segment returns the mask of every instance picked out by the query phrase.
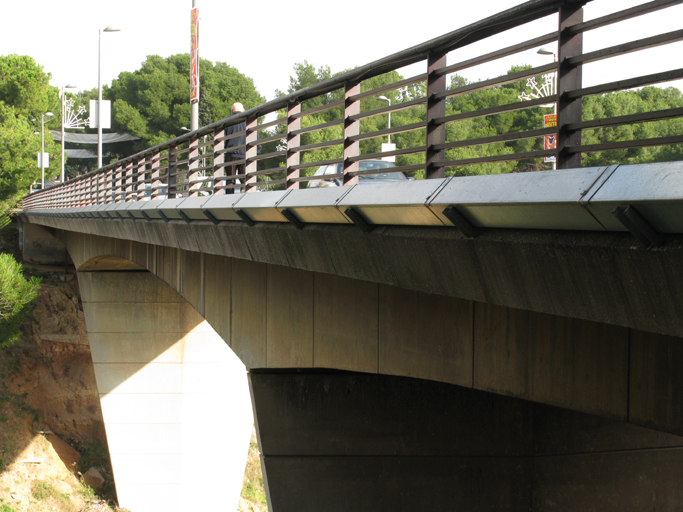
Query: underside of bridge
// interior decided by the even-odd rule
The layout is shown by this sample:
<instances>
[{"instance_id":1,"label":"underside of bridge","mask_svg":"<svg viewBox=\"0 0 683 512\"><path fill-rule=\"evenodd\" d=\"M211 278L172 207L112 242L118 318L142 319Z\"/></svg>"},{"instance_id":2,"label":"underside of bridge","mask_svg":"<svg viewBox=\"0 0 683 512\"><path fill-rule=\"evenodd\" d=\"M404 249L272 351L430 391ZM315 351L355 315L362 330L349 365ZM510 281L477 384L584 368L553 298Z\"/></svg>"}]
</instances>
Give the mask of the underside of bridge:
<instances>
[{"instance_id":1,"label":"underside of bridge","mask_svg":"<svg viewBox=\"0 0 683 512\"><path fill-rule=\"evenodd\" d=\"M222 480L235 486L244 462L247 385L246 366L271 512L411 510L518 511L679 511L683 505L683 399L682 385L683 344L676 321L657 319L669 332L638 330L622 320L609 323L476 300L466 296L446 296L384 283L258 261L61 230L53 233L64 243L78 271L120 503L137 512L161 510L143 500L171 488L175 493L164 510L182 510L182 493L200 494ZM210 474L203 465L200 478L197 463L219 458L221 468ZM234 510L234 504L207 503L201 510ZM545 268L556 267L567 256L557 249ZM602 312L620 320L627 317L618 306ZM158 451L144 454L147 438ZM499 270L503 288L512 279ZM557 276L579 284L581 276ZM212 428L224 435L218 447ZM161 443L161 431L176 432ZM677 280L680 272L657 275ZM549 308L570 307L557 300ZM174 223L160 224L157 229L171 229ZM242 363L231 360L227 352L236 354Z\"/></svg>"}]
</instances>

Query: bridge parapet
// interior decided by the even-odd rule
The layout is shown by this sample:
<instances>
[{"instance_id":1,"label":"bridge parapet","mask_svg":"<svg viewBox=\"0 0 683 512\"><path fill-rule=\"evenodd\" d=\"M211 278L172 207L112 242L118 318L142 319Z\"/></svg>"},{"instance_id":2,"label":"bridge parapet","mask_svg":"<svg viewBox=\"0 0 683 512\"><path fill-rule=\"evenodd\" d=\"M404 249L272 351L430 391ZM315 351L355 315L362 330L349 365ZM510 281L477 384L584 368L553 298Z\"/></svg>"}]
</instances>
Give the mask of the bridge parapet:
<instances>
[{"instance_id":1,"label":"bridge parapet","mask_svg":"<svg viewBox=\"0 0 683 512\"><path fill-rule=\"evenodd\" d=\"M339 179L345 185L355 185L361 177L377 173L378 169L363 169L362 162L380 158L399 158L399 165L380 172L406 172L429 178L443 178L462 166L554 156L560 169L579 167L581 153L683 143L683 135L583 145L580 132L682 117L683 109L677 108L590 120L582 119L581 100L590 96L683 78L683 68L584 88L581 82L582 65L680 41L683 37L680 30L589 52L582 50L584 33L682 3L678 0L657 0L584 22L582 7L587 1L561 0L533 0L473 24L253 108L141 152L53 188L32 194L24 200L24 210L40 208L56 209L173 198L239 191L253 192L274 187L290 191L328 179ZM447 140L446 127L453 123L550 104L556 104L558 126L464 140ZM557 74L555 90L543 97L467 112L447 113L446 104L451 98L536 77L543 74ZM448 75L546 45L555 45L556 62L465 85L447 84ZM448 64L449 53L552 14L558 14L558 30L476 57ZM558 147L472 158L456 158L450 151L462 148L549 136L556 134ZM407 109L415 109L419 122L369 131L362 129L361 121ZM368 85L370 79L421 61L426 63L426 72L377 87ZM387 151L361 150L362 142L411 132L416 140ZM378 109L372 99L392 91L400 93L401 99ZM334 112L334 120L320 124L311 117L322 112ZM309 175L314 168L337 165L331 174ZM258 153L258 145L276 141L280 143L273 151ZM237 148L226 148L226 143L242 135L247 142ZM241 160L231 160L228 152L243 148L247 156ZM244 122L241 133L226 135L227 128ZM278 119L258 125L260 117L278 113ZM305 143L303 135L314 133L319 142ZM331 150L327 157L316 157L315 150ZM417 163L400 160L410 154Z\"/></svg>"}]
</instances>

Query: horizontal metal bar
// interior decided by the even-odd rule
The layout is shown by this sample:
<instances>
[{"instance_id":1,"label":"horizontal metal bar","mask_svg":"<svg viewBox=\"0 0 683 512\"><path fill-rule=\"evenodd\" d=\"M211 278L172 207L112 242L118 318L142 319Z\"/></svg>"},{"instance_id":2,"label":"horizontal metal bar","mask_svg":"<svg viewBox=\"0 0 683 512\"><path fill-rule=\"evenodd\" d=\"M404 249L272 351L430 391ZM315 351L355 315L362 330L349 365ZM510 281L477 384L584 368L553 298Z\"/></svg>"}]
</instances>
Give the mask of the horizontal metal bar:
<instances>
[{"instance_id":1,"label":"horizontal metal bar","mask_svg":"<svg viewBox=\"0 0 683 512\"><path fill-rule=\"evenodd\" d=\"M351 142L363 140L378 137L385 135L398 133L402 133L419 129L422 129L426 127L426 121L422 121L422 122L410 124L409 125L397 126L377 131L356 135L346 138Z\"/></svg>"},{"instance_id":2,"label":"horizontal metal bar","mask_svg":"<svg viewBox=\"0 0 683 512\"><path fill-rule=\"evenodd\" d=\"M293 119L295 119L332 109L333 108L344 105L344 100L338 100L330 103L294 114L290 116Z\"/></svg>"},{"instance_id":3,"label":"horizontal metal bar","mask_svg":"<svg viewBox=\"0 0 683 512\"><path fill-rule=\"evenodd\" d=\"M361 176L377 174L385 173L408 172L417 170L421 170L425 168L425 164L414 164L412 165L400 166L388 168L384 168L380 170L376 169L370 170L358 171L349 173L349 175L354 176Z\"/></svg>"},{"instance_id":4,"label":"horizontal metal bar","mask_svg":"<svg viewBox=\"0 0 683 512\"><path fill-rule=\"evenodd\" d=\"M518 160L541 157L554 154L554 150L539 150L523 153L515 153L467 159L445 161L439 162L434 162L434 165L438 167L454 167L484 163Z\"/></svg>"},{"instance_id":5,"label":"horizontal metal bar","mask_svg":"<svg viewBox=\"0 0 683 512\"><path fill-rule=\"evenodd\" d=\"M278 134L265 138L260 139L255 143L251 144L251 146L256 145L261 145L274 141L285 138L287 134Z\"/></svg>"},{"instance_id":6,"label":"horizontal metal bar","mask_svg":"<svg viewBox=\"0 0 683 512\"><path fill-rule=\"evenodd\" d=\"M404 149L375 153L368 154L364 154L354 157L348 158L348 161L354 162L374 159L378 159L382 157L391 156L396 156L408 154L412 154L426 151L426 146L417 146L419 147L404 148Z\"/></svg>"},{"instance_id":7,"label":"horizontal metal bar","mask_svg":"<svg viewBox=\"0 0 683 512\"><path fill-rule=\"evenodd\" d=\"M466 112L448 116L435 118L433 121L436 125L443 124L450 122L489 116L501 113L520 110L555 103L557 100L557 96L552 96L544 97L526 101L483 109Z\"/></svg>"},{"instance_id":8,"label":"horizontal metal bar","mask_svg":"<svg viewBox=\"0 0 683 512\"><path fill-rule=\"evenodd\" d=\"M481 138L469 139L433 145L433 149L437 151L442 150L455 148L489 144L523 139L534 138L557 133L557 127L549 127L551 128L546 128L521 132L509 133Z\"/></svg>"},{"instance_id":9,"label":"horizontal metal bar","mask_svg":"<svg viewBox=\"0 0 683 512\"><path fill-rule=\"evenodd\" d=\"M284 172L286 171L286 167L276 167L278 168L273 168L260 170L248 173L248 177L267 175L273 174L277 172Z\"/></svg>"},{"instance_id":10,"label":"horizontal metal bar","mask_svg":"<svg viewBox=\"0 0 683 512\"><path fill-rule=\"evenodd\" d=\"M423 73L391 84L385 85L375 89L350 96L349 101L355 101L374 96L384 92L395 90L420 82L427 80L427 73Z\"/></svg>"},{"instance_id":11,"label":"horizontal metal bar","mask_svg":"<svg viewBox=\"0 0 683 512\"><path fill-rule=\"evenodd\" d=\"M434 74L438 77L482 64L524 51L557 41L559 32L555 31L545 35L511 46L474 58L447 66L437 70Z\"/></svg>"},{"instance_id":12,"label":"horizontal metal bar","mask_svg":"<svg viewBox=\"0 0 683 512\"><path fill-rule=\"evenodd\" d=\"M489 88L499 85L503 85L520 81L526 78L534 77L547 72L557 71L557 62L544 65L514 73L487 80L469 84L464 86L444 91L434 95L434 100L470 93Z\"/></svg>"},{"instance_id":13,"label":"horizontal metal bar","mask_svg":"<svg viewBox=\"0 0 683 512\"><path fill-rule=\"evenodd\" d=\"M328 141L324 141L317 143L300 146L292 148L291 147L289 151L293 152L297 152L324 147L342 144L344 143L344 139L335 139Z\"/></svg>"},{"instance_id":14,"label":"horizontal metal bar","mask_svg":"<svg viewBox=\"0 0 683 512\"><path fill-rule=\"evenodd\" d=\"M598 144L567 147L565 150L569 153L579 153L605 151L610 150L657 146L683 143L683 135L670 136L626 141L620 141Z\"/></svg>"},{"instance_id":15,"label":"horizontal metal bar","mask_svg":"<svg viewBox=\"0 0 683 512\"><path fill-rule=\"evenodd\" d=\"M289 132L290 136L294 136L309 132L315 131L326 128L334 126L341 125L344 123L344 119L338 119L329 122L309 127L303 128ZM286 138L287 134L282 134L278 137L282 138Z\"/></svg>"},{"instance_id":16,"label":"horizontal metal bar","mask_svg":"<svg viewBox=\"0 0 683 512\"><path fill-rule=\"evenodd\" d=\"M608 118L604 118L581 122L568 124L566 127L568 131L574 131L586 129L592 129L646 122L650 122L681 117L683 117L683 108L668 109Z\"/></svg>"},{"instance_id":17,"label":"horizontal metal bar","mask_svg":"<svg viewBox=\"0 0 683 512\"><path fill-rule=\"evenodd\" d=\"M406 102L396 103L392 105L359 113L348 117L348 119L352 121L375 116L381 114L398 111L405 110L419 105L426 104L427 99L426 97L422 97Z\"/></svg>"},{"instance_id":18,"label":"horizontal metal bar","mask_svg":"<svg viewBox=\"0 0 683 512\"><path fill-rule=\"evenodd\" d=\"M676 80L683 78L683 68L675 70L647 75L630 79L617 81L586 88L568 91L563 94L567 99L571 99L581 97L634 88L659 83Z\"/></svg>"},{"instance_id":19,"label":"horizontal metal bar","mask_svg":"<svg viewBox=\"0 0 683 512\"><path fill-rule=\"evenodd\" d=\"M335 159L321 161L311 162L294 165L289 167L294 170L314 167L318 167L324 165L330 165L334 164L343 163L343 158Z\"/></svg>"},{"instance_id":20,"label":"horizontal metal bar","mask_svg":"<svg viewBox=\"0 0 683 512\"><path fill-rule=\"evenodd\" d=\"M577 34L592 30L623 21L659 10L683 3L683 0L656 0L651 2L633 7L632 8L609 14L596 19L574 25L567 29L569 34Z\"/></svg>"},{"instance_id":21,"label":"horizontal metal bar","mask_svg":"<svg viewBox=\"0 0 683 512\"><path fill-rule=\"evenodd\" d=\"M614 46L568 58L563 61L565 64L572 66L594 62L613 57L672 43L683 40L683 29L679 30Z\"/></svg>"},{"instance_id":22,"label":"horizontal metal bar","mask_svg":"<svg viewBox=\"0 0 683 512\"><path fill-rule=\"evenodd\" d=\"M265 153L255 156L257 157L251 158L249 160L250 162L254 161L258 161L262 160L279 156L283 156L286 155L286 150L281 150L283 151L277 151L269 153Z\"/></svg>"},{"instance_id":23,"label":"horizontal metal bar","mask_svg":"<svg viewBox=\"0 0 683 512\"><path fill-rule=\"evenodd\" d=\"M259 125L259 129L265 129L285 123L286 123L287 119L286 117L282 117L274 120L267 123L262 123L264 124Z\"/></svg>"}]
</instances>

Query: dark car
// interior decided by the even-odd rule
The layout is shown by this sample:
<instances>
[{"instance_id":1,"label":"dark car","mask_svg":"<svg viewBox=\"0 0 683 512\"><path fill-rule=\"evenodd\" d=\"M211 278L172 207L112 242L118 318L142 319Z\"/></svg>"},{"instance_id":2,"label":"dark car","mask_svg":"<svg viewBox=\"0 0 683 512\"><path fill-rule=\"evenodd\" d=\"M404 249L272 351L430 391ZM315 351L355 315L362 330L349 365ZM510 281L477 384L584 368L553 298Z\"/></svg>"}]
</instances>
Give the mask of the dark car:
<instances>
[{"instance_id":1,"label":"dark car","mask_svg":"<svg viewBox=\"0 0 683 512\"><path fill-rule=\"evenodd\" d=\"M377 170L377 174L363 175L359 176L359 184L394 182L405 181L409 180L403 172L382 172L383 169L389 169L396 166L392 162L380 160L368 160L359 162L359 171ZM342 179L338 177L335 178L315 180L308 183L308 188L315 188L339 186L342 184ZM322 166L314 173L314 176L332 175L337 174L342 172L343 168L342 163Z\"/></svg>"}]
</instances>

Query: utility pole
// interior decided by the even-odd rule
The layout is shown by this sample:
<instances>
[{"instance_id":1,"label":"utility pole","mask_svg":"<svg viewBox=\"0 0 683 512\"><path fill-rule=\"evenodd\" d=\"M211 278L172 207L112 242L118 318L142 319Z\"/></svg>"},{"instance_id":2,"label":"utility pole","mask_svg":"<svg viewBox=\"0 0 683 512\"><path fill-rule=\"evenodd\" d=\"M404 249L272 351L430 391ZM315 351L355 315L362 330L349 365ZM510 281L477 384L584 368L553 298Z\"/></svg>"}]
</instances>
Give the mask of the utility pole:
<instances>
[{"instance_id":1,"label":"utility pole","mask_svg":"<svg viewBox=\"0 0 683 512\"><path fill-rule=\"evenodd\" d=\"M199 101L199 61L198 38L198 17L197 0L192 0L191 22L191 62L190 71L191 75L190 80L190 94L191 112L190 129L193 131L198 129Z\"/></svg>"}]
</instances>

